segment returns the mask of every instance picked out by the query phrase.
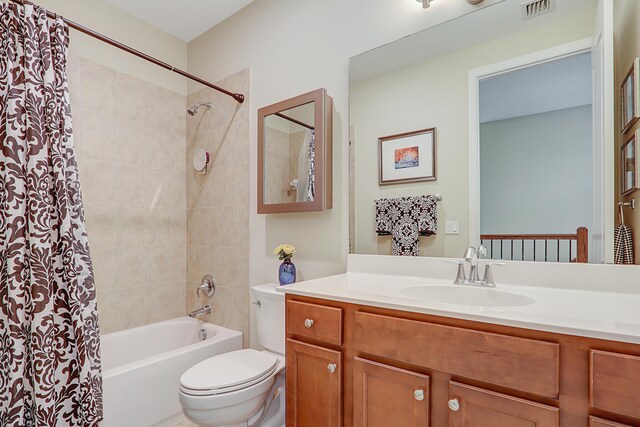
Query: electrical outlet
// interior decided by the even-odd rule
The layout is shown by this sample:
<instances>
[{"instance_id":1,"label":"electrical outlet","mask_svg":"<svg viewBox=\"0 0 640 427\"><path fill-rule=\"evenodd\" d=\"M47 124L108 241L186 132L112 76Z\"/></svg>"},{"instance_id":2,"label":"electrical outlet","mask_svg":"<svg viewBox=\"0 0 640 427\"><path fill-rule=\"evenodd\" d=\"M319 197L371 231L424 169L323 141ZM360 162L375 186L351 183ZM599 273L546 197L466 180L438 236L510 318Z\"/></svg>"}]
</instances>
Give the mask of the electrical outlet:
<instances>
[{"instance_id":1,"label":"electrical outlet","mask_svg":"<svg viewBox=\"0 0 640 427\"><path fill-rule=\"evenodd\" d=\"M445 232L445 234L450 235L458 235L459 233L459 221L446 221Z\"/></svg>"}]
</instances>

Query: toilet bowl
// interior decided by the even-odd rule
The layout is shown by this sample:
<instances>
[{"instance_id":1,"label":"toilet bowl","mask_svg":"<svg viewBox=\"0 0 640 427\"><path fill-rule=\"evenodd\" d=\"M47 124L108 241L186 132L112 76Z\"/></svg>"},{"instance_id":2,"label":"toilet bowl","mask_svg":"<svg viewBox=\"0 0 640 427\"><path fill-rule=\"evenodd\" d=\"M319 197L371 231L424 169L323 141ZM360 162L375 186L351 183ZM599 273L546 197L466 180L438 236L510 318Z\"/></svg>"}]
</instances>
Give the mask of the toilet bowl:
<instances>
[{"instance_id":1,"label":"toilet bowl","mask_svg":"<svg viewBox=\"0 0 640 427\"><path fill-rule=\"evenodd\" d=\"M179 400L185 416L192 422L204 427L257 427L263 425L284 425L284 370L285 366L284 351L284 296L275 290L277 285L270 284L252 287L257 301L258 342L268 350L244 349L218 355L205 360L189 368L180 378ZM274 403L281 406L275 409L271 407Z\"/></svg>"}]
</instances>

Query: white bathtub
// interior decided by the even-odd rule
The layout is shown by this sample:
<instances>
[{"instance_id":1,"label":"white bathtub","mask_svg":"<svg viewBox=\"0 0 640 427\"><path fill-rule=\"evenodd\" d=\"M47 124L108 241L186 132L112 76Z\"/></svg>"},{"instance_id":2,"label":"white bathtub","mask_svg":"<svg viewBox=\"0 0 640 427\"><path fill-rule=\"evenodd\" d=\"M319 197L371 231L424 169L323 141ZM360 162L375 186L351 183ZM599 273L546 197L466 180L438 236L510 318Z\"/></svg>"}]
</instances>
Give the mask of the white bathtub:
<instances>
[{"instance_id":1,"label":"white bathtub","mask_svg":"<svg viewBox=\"0 0 640 427\"><path fill-rule=\"evenodd\" d=\"M169 426L181 418L181 408L178 400L179 380L183 372L196 363L212 356L242 348L242 333L208 323L200 322L187 317L175 319L108 334L101 337L103 382L104 420L99 427L134 427ZM207 336L204 341L199 338L199 329L205 329Z\"/></svg>"}]
</instances>

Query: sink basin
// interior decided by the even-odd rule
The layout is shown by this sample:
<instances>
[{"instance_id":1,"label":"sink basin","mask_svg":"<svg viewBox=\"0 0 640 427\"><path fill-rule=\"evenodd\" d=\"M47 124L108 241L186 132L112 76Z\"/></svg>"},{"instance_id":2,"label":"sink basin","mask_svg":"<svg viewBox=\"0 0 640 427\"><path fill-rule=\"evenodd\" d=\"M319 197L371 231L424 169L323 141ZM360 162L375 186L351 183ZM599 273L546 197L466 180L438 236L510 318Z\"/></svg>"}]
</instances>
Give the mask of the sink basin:
<instances>
[{"instance_id":1,"label":"sink basin","mask_svg":"<svg viewBox=\"0 0 640 427\"><path fill-rule=\"evenodd\" d=\"M523 306L533 304L534 300L525 296L492 288L482 288L460 285L425 285L423 286L408 287L399 290L400 293L408 297L424 300L450 304L472 306L510 307L517 306Z\"/></svg>"}]
</instances>

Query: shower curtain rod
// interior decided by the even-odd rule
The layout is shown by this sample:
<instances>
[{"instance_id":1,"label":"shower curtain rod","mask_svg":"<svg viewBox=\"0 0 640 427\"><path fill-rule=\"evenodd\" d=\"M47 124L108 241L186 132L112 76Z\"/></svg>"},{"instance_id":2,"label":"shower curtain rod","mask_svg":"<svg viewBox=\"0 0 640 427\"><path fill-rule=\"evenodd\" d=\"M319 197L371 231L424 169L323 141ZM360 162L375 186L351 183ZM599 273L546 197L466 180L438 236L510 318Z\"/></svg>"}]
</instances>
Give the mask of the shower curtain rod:
<instances>
[{"instance_id":1,"label":"shower curtain rod","mask_svg":"<svg viewBox=\"0 0 640 427\"><path fill-rule=\"evenodd\" d=\"M203 85L225 94L233 98L239 103L243 103L245 98L243 94L238 93L234 93L209 82L166 63L104 35L99 33L68 19L61 17L65 24L74 29L108 44L140 58L199 83ZM22 4L34 4L26 0L7 0L13 3ZM47 16L52 19L59 17L59 15L47 10Z\"/></svg>"},{"instance_id":2,"label":"shower curtain rod","mask_svg":"<svg viewBox=\"0 0 640 427\"><path fill-rule=\"evenodd\" d=\"M283 114L278 112L279 113L275 113L275 115L299 125L303 127L305 127L311 130L315 130L315 127L314 127L303 122Z\"/></svg>"}]
</instances>

